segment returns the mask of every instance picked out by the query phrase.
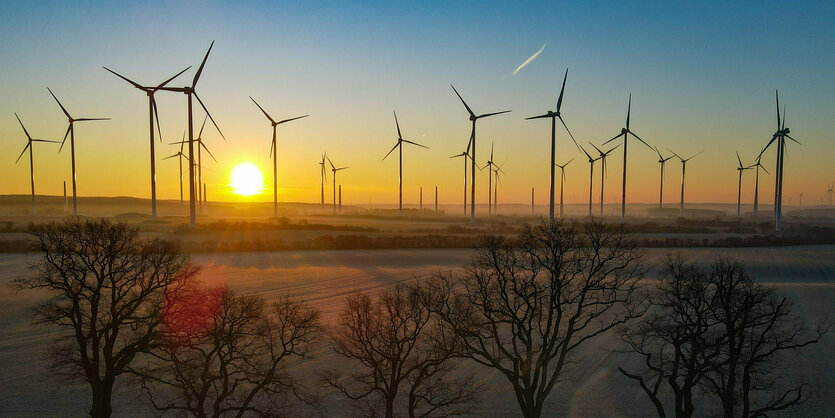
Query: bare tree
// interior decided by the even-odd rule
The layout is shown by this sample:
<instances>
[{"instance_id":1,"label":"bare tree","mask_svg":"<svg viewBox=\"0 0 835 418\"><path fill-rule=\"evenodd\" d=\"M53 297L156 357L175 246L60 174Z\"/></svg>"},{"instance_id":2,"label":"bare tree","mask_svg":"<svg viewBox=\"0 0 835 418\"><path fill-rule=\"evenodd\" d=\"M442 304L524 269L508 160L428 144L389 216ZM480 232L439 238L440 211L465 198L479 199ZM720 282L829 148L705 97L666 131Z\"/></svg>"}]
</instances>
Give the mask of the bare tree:
<instances>
[{"instance_id":1,"label":"bare tree","mask_svg":"<svg viewBox=\"0 0 835 418\"><path fill-rule=\"evenodd\" d=\"M803 325L791 314L792 304L786 297L778 296L773 289L756 282L746 273L743 265L737 261L719 259L711 268L709 279L715 290L714 315L725 338L720 366L707 376L707 386L720 400L724 417L755 417L766 416L768 412L784 410L804 403L809 397L808 384L782 385L779 378L781 370L785 368L783 354L817 343L828 329L822 322L809 338Z\"/></svg>"},{"instance_id":2,"label":"bare tree","mask_svg":"<svg viewBox=\"0 0 835 418\"><path fill-rule=\"evenodd\" d=\"M374 301L368 294L360 293L349 296L336 329L332 332L335 352L355 363L357 371L346 376L334 370L327 371L323 376L324 383L336 389L349 399L368 401L364 407L366 415L377 416L381 403L386 418L395 416L398 395L404 392L407 396L405 408L409 417L441 417L468 413L473 406L479 386L473 382L472 377L452 378L458 362L454 360L450 339L433 319L426 307L418 302L415 291L420 285L411 289L399 283L394 288L382 290Z\"/></svg>"},{"instance_id":3,"label":"bare tree","mask_svg":"<svg viewBox=\"0 0 835 418\"><path fill-rule=\"evenodd\" d=\"M300 301L286 297L268 305L259 296L239 296L225 288L211 289L189 289L170 295L165 314L167 343L150 353L154 358L147 367L135 370L152 405L159 411L168 411L200 417L259 415L264 416L284 415L287 399L292 396L309 404L314 402L303 394L301 385L287 368L288 362L308 356L311 342L319 335L319 313Z\"/></svg>"},{"instance_id":4,"label":"bare tree","mask_svg":"<svg viewBox=\"0 0 835 418\"><path fill-rule=\"evenodd\" d=\"M138 239L138 230L125 224L102 220L85 220L71 218L62 222L27 226L27 232L33 237L32 249L43 253L43 257L31 266L33 275L14 281L16 289L43 289L51 298L35 307L37 323L55 328L58 334L50 355L52 369L60 376L74 382L86 382L92 390L91 416L106 417L112 413L111 395L117 378L125 373L138 354L145 352L158 344L161 328L161 309L166 291L185 285L199 272L171 242L158 239L144 240Z\"/></svg>"},{"instance_id":5,"label":"bare tree","mask_svg":"<svg viewBox=\"0 0 835 418\"><path fill-rule=\"evenodd\" d=\"M723 343L723 335L717 332L717 321L713 315L714 291L704 270L685 262L681 255L667 255L658 291L653 300L653 310L633 326L624 327L621 332L628 351L639 355L644 363L640 372L618 369L622 374L638 383L654 406L659 417L665 417L669 406L665 410L663 388L672 393L674 417L691 417L695 410L694 398L707 374L719 366L720 349Z\"/></svg>"},{"instance_id":6,"label":"bare tree","mask_svg":"<svg viewBox=\"0 0 835 418\"><path fill-rule=\"evenodd\" d=\"M636 283L642 271L641 254L626 237L622 226L610 226L597 222L585 223L579 231L573 223L557 222L526 228L515 242L499 237L486 237L477 251L472 264L461 277L439 273L421 301L453 331L461 355L501 373L511 385L522 413L527 417L541 417L544 403L570 363L576 360L576 350L590 340L643 314L648 306Z\"/></svg>"}]
</instances>

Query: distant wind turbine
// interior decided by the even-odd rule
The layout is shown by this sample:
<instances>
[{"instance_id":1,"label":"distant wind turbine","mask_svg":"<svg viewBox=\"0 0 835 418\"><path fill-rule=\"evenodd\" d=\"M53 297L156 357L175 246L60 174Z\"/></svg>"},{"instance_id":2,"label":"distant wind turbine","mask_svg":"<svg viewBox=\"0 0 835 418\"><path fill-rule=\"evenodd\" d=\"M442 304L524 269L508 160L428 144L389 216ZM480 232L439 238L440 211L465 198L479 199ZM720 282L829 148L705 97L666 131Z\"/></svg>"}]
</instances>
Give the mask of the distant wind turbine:
<instances>
[{"instance_id":1,"label":"distant wind turbine","mask_svg":"<svg viewBox=\"0 0 835 418\"><path fill-rule=\"evenodd\" d=\"M469 142L465 151L459 154L454 155L449 158L463 158L464 168L464 177L463 200L464 213L466 216L467 210L467 166L468 158L470 158L469 152L470 150L470 146L472 142L472 137Z\"/></svg>"},{"instance_id":2,"label":"distant wind turbine","mask_svg":"<svg viewBox=\"0 0 835 418\"><path fill-rule=\"evenodd\" d=\"M672 151L675 156L679 158L682 164L681 187L680 213L680 217L683 217L684 204L685 200L685 171L687 162L703 152L704 151L699 151L698 153L694 154L687 158L683 158L668 148L671 153Z\"/></svg>"},{"instance_id":3,"label":"distant wind turbine","mask_svg":"<svg viewBox=\"0 0 835 418\"><path fill-rule=\"evenodd\" d=\"M324 205L324 186L327 181L326 174L326 160L327 158L326 153L323 153L321 159L319 163L320 167L320 178L321 196L320 205L323 209Z\"/></svg>"},{"instance_id":4,"label":"distant wind turbine","mask_svg":"<svg viewBox=\"0 0 835 418\"><path fill-rule=\"evenodd\" d=\"M622 144L619 144L609 149L608 151L604 152L594 144L590 143L599 153L602 167L601 168L601 177L600 200L600 215L601 219L603 218L604 200L604 191L605 179L607 176L607 170L606 159L614 150L618 148Z\"/></svg>"},{"instance_id":5,"label":"distant wind turbine","mask_svg":"<svg viewBox=\"0 0 835 418\"><path fill-rule=\"evenodd\" d=\"M561 165L557 164L555 165L561 169L560 193L560 212L559 214L560 218L564 218L564 213L563 202L564 192L565 170L566 166L570 164L573 160L573 158L567 162Z\"/></svg>"},{"instance_id":6,"label":"distant wind turbine","mask_svg":"<svg viewBox=\"0 0 835 418\"><path fill-rule=\"evenodd\" d=\"M759 186L758 188L759 180L759 172L761 168L766 174L770 174L761 163L762 153L757 158L756 163L753 165L756 167L755 186L753 213L756 214L758 213L758 194Z\"/></svg>"},{"instance_id":7,"label":"distant wind turbine","mask_svg":"<svg viewBox=\"0 0 835 418\"><path fill-rule=\"evenodd\" d=\"M510 112L509 110L476 115L453 86L451 85L452 88L463 104L469 114L469 119L472 123L470 142L472 146L471 151L471 213L471 221L475 222L475 198L476 160L476 123L478 119L484 118Z\"/></svg>"},{"instance_id":8,"label":"distant wind turbine","mask_svg":"<svg viewBox=\"0 0 835 418\"><path fill-rule=\"evenodd\" d=\"M498 206L498 198L497 200L498 187L501 183L500 178L500 173L504 174L505 173L502 168L503 164L499 165L494 165L494 173L496 181L493 196L493 214L497 214Z\"/></svg>"},{"instance_id":9,"label":"distant wind turbine","mask_svg":"<svg viewBox=\"0 0 835 418\"><path fill-rule=\"evenodd\" d=\"M403 150L402 145L404 143L412 144L413 145L424 148L428 148L429 147L407 140L403 139L400 129L398 120L395 111L394 116L396 124L397 134L398 136L396 144L393 147L383 158L384 161L396 148L399 148L399 212L402 216L402 188L403 184L402 167L402 160L403 156L402 151Z\"/></svg>"},{"instance_id":10,"label":"distant wind turbine","mask_svg":"<svg viewBox=\"0 0 835 418\"><path fill-rule=\"evenodd\" d=\"M182 206L184 201L183 196L183 159L188 160L187 156L183 153L183 149L185 144L185 131L183 134L183 139L180 143L180 148L178 152L170 156L163 158L163 160L177 157L179 164L179 177L180 199L180 205Z\"/></svg>"},{"instance_id":11,"label":"distant wind turbine","mask_svg":"<svg viewBox=\"0 0 835 418\"><path fill-rule=\"evenodd\" d=\"M27 143L15 163L19 161L28 148L29 151L30 173L31 195L32 210L34 213L35 207L35 190L34 173L33 150L33 142L60 143L57 141L32 138L25 127L16 112L15 115L27 137Z\"/></svg>"},{"instance_id":12,"label":"distant wind turbine","mask_svg":"<svg viewBox=\"0 0 835 418\"><path fill-rule=\"evenodd\" d=\"M337 210L337 197L336 192L337 188L336 173L339 171L351 168L346 166L336 168L328 156L326 158L331 167L332 172L333 190L334 195L333 198L333 202L334 214Z\"/></svg>"},{"instance_id":13,"label":"distant wind turbine","mask_svg":"<svg viewBox=\"0 0 835 418\"><path fill-rule=\"evenodd\" d=\"M587 156L590 167L589 193L589 217L592 217L593 193L593 186L594 166L595 162L601 159L602 157L593 158L586 150L584 147L580 146L581 151Z\"/></svg>"},{"instance_id":14,"label":"distant wind turbine","mask_svg":"<svg viewBox=\"0 0 835 418\"><path fill-rule=\"evenodd\" d=\"M830 184L827 190L828 198L828 205L830 206L832 205L832 201L833 193L835 193L835 183L831 183L833 184Z\"/></svg>"},{"instance_id":15,"label":"distant wind turbine","mask_svg":"<svg viewBox=\"0 0 835 418\"><path fill-rule=\"evenodd\" d=\"M268 119L272 126L272 138L271 142L270 155L273 159L273 179L274 201L274 217L278 217L277 202L277 130L277 126L288 122L307 117L310 115L305 115L282 120L276 121L250 96L250 98Z\"/></svg>"},{"instance_id":16,"label":"distant wind turbine","mask_svg":"<svg viewBox=\"0 0 835 418\"><path fill-rule=\"evenodd\" d=\"M494 149L493 143L491 143L491 150L490 157L482 169L487 168L488 170L488 215L493 214L491 209L492 205L492 192L493 188L492 183L492 174L494 170L495 165L493 161Z\"/></svg>"},{"instance_id":17,"label":"distant wind turbine","mask_svg":"<svg viewBox=\"0 0 835 418\"><path fill-rule=\"evenodd\" d=\"M556 127L555 120L559 119L571 138L575 145L580 148L563 119L560 112L564 93L565 85L567 78L568 69L566 69L565 75L560 93L557 100L556 111L548 111L547 113L537 116L526 118L526 120L545 118L551 118L551 153L550 176L550 205L549 214L551 222L553 223L554 217L555 168L556 162L555 164L556 136L555 138Z\"/></svg>"},{"instance_id":18,"label":"distant wind turbine","mask_svg":"<svg viewBox=\"0 0 835 418\"><path fill-rule=\"evenodd\" d=\"M654 148L658 156L661 170L660 172L659 207L659 216L663 216L663 190L665 167L665 163L669 160L676 156L675 153L666 158L663 157L657 147Z\"/></svg>"},{"instance_id":19,"label":"distant wind turbine","mask_svg":"<svg viewBox=\"0 0 835 418\"><path fill-rule=\"evenodd\" d=\"M622 220L625 219L626 189L627 179L627 149L628 137L630 134L633 136L649 148L653 149L650 145L633 132L630 129L631 101L631 94L630 94L625 128L622 128L620 133L611 139L603 143L602 146L617 139L623 135L623 154L622 199Z\"/></svg>"},{"instance_id":20,"label":"distant wind turbine","mask_svg":"<svg viewBox=\"0 0 835 418\"><path fill-rule=\"evenodd\" d=\"M738 173L738 197L737 216L741 216L741 202L742 176L744 171L755 167L757 165L744 166L738 152L736 154L738 161L738 165L737 169Z\"/></svg>"},{"instance_id":21,"label":"distant wind turbine","mask_svg":"<svg viewBox=\"0 0 835 418\"><path fill-rule=\"evenodd\" d=\"M72 173L73 210L74 215L78 215L77 208L77 197L76 174L75 148L74 143L74 122L99 121L108 120L111 118L73 118L51 90L47 87L48 90L68 119L68 127L59 149L59 153L63 149L64 143L69 135L70 139L71 163Z\"/></svg>"},{"instance_id":22,"label":"distant wind turbine","mask_svg":"<svg viewBox=\"0 0 835 418\"><path fill-rule=\"evenodd\" d=\"M159 141L162 142L162 136L159 121L158 110L154 95L158 91L164 87L170 82L190 68L190 65L172 77L155 86L143 86L125 77L106 67L103 68L113 74L134 86L136 88L146 93L149 99L149 111L150 153L151 193L152 217L156 218L157 214L156 205L156 186L155 163L154 125L156 123L159 136Z\"/></svg>"}]
</instances>

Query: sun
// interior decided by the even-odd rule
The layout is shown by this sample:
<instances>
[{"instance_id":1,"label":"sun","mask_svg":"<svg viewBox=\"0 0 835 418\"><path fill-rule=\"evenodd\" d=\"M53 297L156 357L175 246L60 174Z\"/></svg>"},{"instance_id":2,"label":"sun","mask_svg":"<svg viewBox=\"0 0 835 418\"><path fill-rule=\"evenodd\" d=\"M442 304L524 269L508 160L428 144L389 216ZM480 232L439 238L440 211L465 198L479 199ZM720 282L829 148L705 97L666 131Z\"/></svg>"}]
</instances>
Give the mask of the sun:
<instances>
[{"instance_id":1,"label":"sun","mask_svg":"<svg viewBox=\"0 0 835 418\"><path fill-rule=\"evenodd\" d=\"M230 174L230 186L233 192L241 196L250 196L260 194L264 188L264 178L259 168L251 162L243 162L236 165L232 170Z\"/></svg>"}]
</instances>

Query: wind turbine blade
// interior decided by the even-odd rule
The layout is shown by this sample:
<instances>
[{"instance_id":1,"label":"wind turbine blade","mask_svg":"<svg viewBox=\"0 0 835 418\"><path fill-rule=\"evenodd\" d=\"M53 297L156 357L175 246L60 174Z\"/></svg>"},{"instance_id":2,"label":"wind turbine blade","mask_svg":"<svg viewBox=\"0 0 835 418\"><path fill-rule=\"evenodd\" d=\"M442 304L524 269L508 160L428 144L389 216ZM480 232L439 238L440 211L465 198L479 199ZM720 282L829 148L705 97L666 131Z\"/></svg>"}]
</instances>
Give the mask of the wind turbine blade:
<instances>
[{"instance_id":1,"label":"wind turbine blade","mask_svg":"<svg viewBox=\"0 0 835 418\"><path fill-rule=\"evenodd\" d=\"M161 159L164 160L170 159L176 157L177 157L181 154L179 153L175 153L177 154L174 154L170 156L163 158Z\"/></svg>"},{"instance_id":2,"label":"wind turbine blade","mask_svg":"<svg viewBox=\"0 0 835 418\"><path fill-rule=\"evenodd\" d=\"M672 149L667 148L672 154L680 159L681 159L683 158L678 155L678 154L671 150Z\"/></svg>"},{"instance_id":3,"label":"wind turbine blade","mask_svg":"<svg viewBox=\"0 0 835 418\"><path fill-rule=\"evenodd\" d=\"M553 115L551 114L545 113L547 114L544 114L536 116L526 118L525 120L529 120L543 118L553 117Z\"/></svg>"},{"instance_id":4,"label":"wind turbine blade","mask_svg":"<svg viewBox=\"0 0 835 418\"><path fill-rule=\"evenodd\" d=\"M660 153L656 145L654 148L654 149L659 157L660 160L665 161L666 161Z\"/></svg>"},{"instance_id":5,"label":"wind turbine blade","mask_svg":"<svg viewBox=\"0 0 835 418\"><path fill-rule=\"evenodd\" d=\"M31 140L31 137L16 112L15 115L20 124L24 131L27 137L27 139Z\"/></svg>"},{"instance_id":6,"label":"wind turbine blade","mask_svg":"<svg viewBox=\"0 0 835 418\"><path fill-rule=\"evenodd\" d=\"M48 90L52 96L56 101L57 102L64 113L69 119L72 119L68 112L65 108L57 98L48 86L47 88Z\"/></svg>"},{"instance_id":7,"label":"wind turbine blade","mask_svg":"<svg viewBox=\"0 0 835 418\"><path fill-rule=\"evenodd\" d=\"M512 111L511 110L508 110L504 111L496 112L484 114L477 116L477 118L483 118L496 115L507 113Z\"/></svg>"},{"instance_id":8,"label":"wind turbine blade","mask_svg":"<svg viewBox=\"0 0 835 418\"><path fill-rule=\"evenodd\" d=\"M208 50L199 68L195 74L195 75L192 82L192 89L195 88L207 60L213 46L214 42L213 40Z\"/></svg>"},{"instance_id":9,"label":"wind turbine blade","mask_svg":"<svg viewBox=\"0 0 835 418\"><path fill-rule=\"evenodd\" d=\"M402 140L402 142L404 142L421 147L428 149L429 147L412 141L406 140Z\"/></svg>"},{"instance_id":10,"label":"wind turbine blade","mask_svg":"<svg viewBox=\"0 0 835 418\"><path fill-rule=\"evenodd\" d=\"M335 167L333 163L332 162L329 157L326 156L328 162L332 168L333 169L335 169Z\"/></svg>"},{"instance_id":11,"label":"wind turbine blade","mask_svg":"<svg viewBox=\"0 0 835 418\"><path fill-rule=\"evenodd\" d=\"M135 87L141 90L146 90L146 88L131 80L125 77L106 67L101 67L113 74L131 84Z\"/></svg>"},{"instance_id":12,"label":"wind turbine blade","mask_svg":"<svg viewBox=\"0 0 835 418\"><path fill-rule=\"evenodd\" d=\"M208 118L207 114L205 117L204 115L204 121L203 121L197 137L197 138L202 140L202 134L206 124Z\"/></svg>"},{"instance_id":13,"label":"wind turbine blade","mask_svg":"<svg viewBox=\"0 0 835 418\"><path fill-rule=\"evenodd\" d=\"M624 135L624 133L622 132L617 135L609 140L608 140L601 144L604 145L605 145L615 140Z\"/></svg>"},{"instance_id":14,"label":"wind turbine blade","mask_svg":"<svg viewBox=\"0 0 835 418\"><path fill-rule=\"evenodd\" d=\"M78 119L74 119L74 122L93 121L98 121L111 120L111 118L80 118Z\"/></svg>"},{"instance_id":15,"label":"wind turbine blade","mask_svg":"<svg viewBox=\"0 0 835 418\"><path fill-rule=\"evenodd\" d=\"M351 168L347 166L345 167L336 168L335 171L339 171L342 170Z\"/></svg>"},{"instance_id":16,"label":"wind turbine blade","mask_svg":"<svg viewBox=\"0 0 835 418\"><path fill-rule=\"evenodd\" d=\"M192 67L190 65L183 70L176 74L170 78L164 81L157 86L157 89L161 88L168 84L169 82L173 80L186 71Z\"/></svg>"},{"instance_id":17,"label":"wind turbine blade","mask_svg":"<svg viewBox=\"0 0 835 418\"><path fill-rule=\"evenodd\" d=\"M590 145L596 149L601 156L604 155L603 151L601 150L596 146L593 143L589 142Z\"/></svg>"},{"instance_id":18,"label":"wind turbine blade","mask_svg":"<svg viewBox=\"0 0 835 418\"><path fill-rule=\"evenodd\" d=\"M578 145L580 149L587 157L591 162L592 158L589 153L588 153L584 147Z\"/></svg>"},{"instance_id":19,"label":"wind turbine blade","mask_svg":"<svg viewBox=\"0 0 835 418\"><path fill-rule=\"evenodd\" d=\"M782 121L781 130L785 130L787 115L786 105L784 105L783 110Z\"/></svg>"},{"instance_id":20,"label":"wind turbine blade","mask_svg":"<svg viewBox=\"0 0 835 418\"><path fill-rule=\"evenodd\" d=\"M200 140L200 145L211 157L216 163L217 161L217 160L205 144L201 141Z\"/></svg>"},{"instance_id":21,"label":"wind turbine blade","mask_svg":"<svg viewBox=\"0 0 835 418\"><path fill-rule=\"evenodd\" d=\"M59 154L63 148L63 147L72 127L72 125L68 125L68 127L62 141L59 149Z\"/></svg>"},{"instance_id":22,"label":"wind turbine blade","mask_svg":"<svg viewBox=\"0 0 835 418\"><path fill-rule=\"evenodd\" d=\"M569 129L561 116L558 116L559 119L566 130L569 134L572 140L577 148L581 148L580 147L573 135L570 131L570 129Z\"/></svg>"},{"instance_id":23,"label":"wind turbine blade","mask_svg":"<svg viewBox=\"0 0 835 418\"><path fill-rule=\"evenodd\" d=\"M759 154L758 158L774 143L778 136L779 135L775 133L772 138Z\"/></svg>"},{"instance_id":24,"label":"wind turbine blade","mask_svg":"<svg viewBox=\"0 0 835 418\"><path fill-rule=\"evenodd\" d=\"M30 141L29 143L28 141L27 143L23 150L15 162L16 163L20 160L26 151L31 145Z\"/></svg>"},{"instance_id":25,"label":"wind turbine blade","mask_svg":"<svg viewBox=\"0 0 835 418\"><path fill-rule=\"evenodd\" d=\"M37 139L32 139L33 142L37 142L54 143L59 143L61 142L53 140Z\"/></svg>"},{"instance_id":26,"label":"wind turbine blade","mask_svg":"<svg viewBox=\"0 0 835 418\"><path fill-rule=\"evenodd\" d=\"M300 116L282 120L278 122L277 123L277 124L281 124L285 123L299 119L304 118L310 116L308 115L302 115L304 116Z\"/></svg>"},{"instance_id":27,"label":"wind turbine blade","mask_svg":"<svg viewBox=\"0 0 835 418\"><path fill-rule=\"evenodd\" d=\"M475 117L475 115L474 113L461 96L457 91L453 85L451 85L452 88L463 104L468 112L471 116Z\"/></svg>"},{"instance_id":28,"label":"wind turbine blade","mask_svg":"<svg viewBox=\"0 0 835 418\"><path fill-rule=\"evenodd\" d=\"M567 78L568 69L566 69L562 86L559 97L557 103L556 112L559 113L560 111L566 82Z\"/></svg>"},{"instance_id":29,"label":"wind turbine blade","mask_svg":"<svg viewBox=\"0 0 835 418\"><path fill-rule=\"evenodd\" d=\"M471 135L469 139L466 151L466 154L469 155L470 153L470 148L473 142L474 136L474 131L471 131Z\"/></svg>"},{"instance_id":30,"label":"wind turbine blade","mask_svg":"<svg viewBox=\"0 0 835 418\"><path fill-rule=\"evenodd\" d=\"M270 147L269 158L272 158L272 156L274 145L274 143L271 139L270 143Z\"/></svg>"},{"instance_id":31,"label":"wind turbine blade","mask_svg":"<svg viewBox=\"0 0 835 418\"><path fill-rule=\"evenodd\" d=\"M685 160L686 161L688 161L694 158L704 152L704 150L702 150L692 155Z\"/></svg>"},{"instance_id":32,"label":"wind turbine blade","mask_svg":"<svg viewBox=\"0 0 835 418\"><path fill-rule=\"evenodd\" d=\"M163 140L162 137L160 124L157 106L157 104L153 96L151 94L150 98L156 124L158 131L158 137L160 142L164 141Z\"/></svg>"},{"instance_id":33,"label":"wind turbine blade","mask_svg":"<svg viewBox=\"0 0 835 418\"><path fill-rule=\"evenodd\" d=\"M193 94L197 100L198 102L206 113L206 115L212 122L223 139L226 140L225 136L224 135L204 104L195 91Z\"/></svg>"},{"instance_id":34,"label":"wind turbine blade","mask_svg":"<svg viewBox=\"0 0 835 418\"><path fill-rule=\"evenodd\" d=\"M739 154L737 150L736 155L738 159L738 165L740 168L744 166L743 165Z\"/></svg>"},{"instance_id":35,"label":"wind turbine blade","mask_svg":"<svg viewBox=\"0 0 835 418\"><path fill-rule=\"evenodd\" d=\"M784 136L790 139L798 144L802 144L801 143L790 136L790 135L787 134Z\"/></svg>"},{"instance_id":36,"label":"wind turbine blade","mask_svg":"<svg viewBox=\"0 0 835 418\"><path fill-rule=\"evenodd\" d=\"M605 154L606 155L610 154L612 152L619 147L620 147L621 144L617 144L617 145L608 150Z\"/></svg>"},{"instance_id":37,"label":"wind turbine blade","mask_svg":"<svg viewBox=\"0 0 835 418\"><path fill-rule=\"evenodd\" d=\"M398 140L402 140L402 136L401 131L399 127L399 124L398 119L396 115L396 111L393 111L396 124L397 132L398 136Z\"/></svg>"},{"instance_id":38,"label":"wind turbine blade","mask_svg":"<svg viewBox=\"0 0 835 418\"><path fill-rule=\"evenodd\" d=\"M646 146L652 150L653 149L650 145L637 135L633 132L628 130L627 131L640 141L642 143Z\"/></svg>"},{"instance_id":39,"label":"wind turbine blade","mask_svg":"<svg viewBox=\"0 0 835 418\"><path fill-rule=\"evenodd\" d=\"M262 112L269 120L272 124L276 124L276 123L270 115L257 103L251 95L250 98Z\"/></svg>"},{"instance_id":40,"label":"wind turbine blade","mask_svg":"<svg viewBox=\"0 0 835 418\"><path fill-rule=\"evenodd\" d=\"M491 146L490 161L492 162L494 158L494 142L491 142Z\"/></svg>"},{"instance_id":41,"label":"wind turbine blade","mask_svg":"<svg viewBox=\"0 0 835 418\"><path fill-rule=\"evenodd\" d=\"M779 94L778 90L775 90L776 105L777 113L777 130L780 130L781 126L781 119L779 101Z\"/></svg>"},{"instance_id":42,"label":"wind turbine blade","mask_svg":"<svg viewBox=\"0 0 835 418\"><path fill-rule=\"evenodd\" d=\"M382 160L384 160L401 144L399 140L398 141L392 148L384 157ZM333 166L332 162L331 165Z\"/></svg>"},{"instance_id":43,"label":"wind turbine blade","mask_svg":"<svg viewBox=\"0 0 835 418\"><path fill-rule=\"evenodd\" d=\"M186 144L185 137L186 133L185 130L184 130L182 142L180 142L180 148L179 153L182 154L184 147L185 142Z\"/></svg>"}]
</instances>

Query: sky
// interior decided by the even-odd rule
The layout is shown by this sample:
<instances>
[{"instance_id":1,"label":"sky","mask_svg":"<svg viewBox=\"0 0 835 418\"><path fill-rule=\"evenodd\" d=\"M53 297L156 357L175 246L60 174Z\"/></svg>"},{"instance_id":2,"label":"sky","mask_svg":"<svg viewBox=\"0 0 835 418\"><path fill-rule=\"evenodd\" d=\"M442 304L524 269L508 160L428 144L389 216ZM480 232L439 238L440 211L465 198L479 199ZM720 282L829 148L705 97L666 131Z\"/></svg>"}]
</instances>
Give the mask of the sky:
<instances>
[{"instance_id":1,"label":"sky","mask_svg":"<svg viewBox=\"0 0 835 418\"><path fill-rule=\"evenodd\" d=\"M470 131L468 115L450 87L453 83L477 114L512 109L511 113L478 121L476 160L483 166L493 144L496 163L504 164L499 203L527 203L533 186L544 197L549 183L550 124L547 119L530 121L524 119L554 109L565 69L570 69L561 112L579 143L597 145L617 134L624 125L628 95L632 94L631 129L666 156L670 149L684 156L705 151L687 164L687 202L737 202L736 150L747 164L752 162L775 130L775 88L787 109L788 125L802 145L790 144L785 167L784 204L804 193L804 202L820 203L835 175L831 161L835 115L835 6L828 2L529 2L231 2L209 1L133 2L0 2L0 194L29 194L28 157L14 163L27 141L14 115L16 111L34 137L61 140L68 123L46 88L50 87L74 117L110 117L110 121L76 124L77 179L79 196L151 196L147 96L101 68L106 66L140 83L157 84L188 66L194 67L170 85L188 84L212 40L215 44L196 89L227 138L208 125L202 137L219 162L204 157L204 175L211 201L272 200L272 186L259 195L242 198L229 188L231 168L246 161L257 165L271 185L270 124L248 97L252 96L278 120L308 114L306 118L278 127L278 189L280 201L319 202L319 158L325 151L337 166L351 167L338 173L345 204L393 205L397 202L397 153L382 161L397 139L392 110L396 110L404 137L430 148L404 147L404 203L417 204L419 186L429 195L437 185L441 205L462 201L463 171L461 160L448 158L465 150ZM157 94L164 143L156 143L158 198L175 200L179 195L177 159L161 160L176 152L186 124L184 94ZM659 172L658 155L637 142L628 143L628 203L650 203L658 200ZM60 153L54 144L37 143L34 150L36 194L59 195L71 176L69 146ZM557 130L557 163L573 160L566 169L566 202L579 204L588 200L589 166L563 129ZM608 161L605 201L619 202L623 155L617 150ZM665 173L664 202L679 201L680 163L670 160ZM772 202L774 177L761 172L761 201ZM477 173L477 201L487 201L487 171ZM743 178L743 201L753 200L753 169ZM773 174L776 154L770 149L762 163ZM195 123L198 129L204 113L195 108ZM595 174L595 197L599 191L599 165Z\"/></svg>"}]
</instances>

